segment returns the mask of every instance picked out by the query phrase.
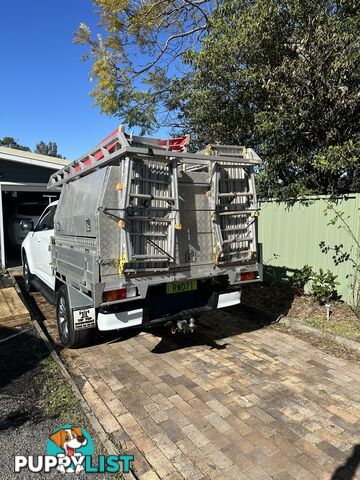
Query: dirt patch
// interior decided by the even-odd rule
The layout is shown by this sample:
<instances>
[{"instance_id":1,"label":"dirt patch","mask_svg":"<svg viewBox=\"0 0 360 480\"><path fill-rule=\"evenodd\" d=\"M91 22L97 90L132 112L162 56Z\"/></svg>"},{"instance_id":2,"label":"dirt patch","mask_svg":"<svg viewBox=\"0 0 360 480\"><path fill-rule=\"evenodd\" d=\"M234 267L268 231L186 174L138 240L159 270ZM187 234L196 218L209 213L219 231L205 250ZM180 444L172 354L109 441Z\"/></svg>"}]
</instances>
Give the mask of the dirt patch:
<instances>
[{"instance_id":1,"label":"dirt patch","mask_svg":"<svg viewBox=\"0 0 360 480\"><path fill-rule=\"evenodd\" d=\"M0 269L0 289L2 288L6 288L11 287L14 285L14 281L12 277L9 275L7 271L1 268Z\"/></svg>"},{"instance_id":2,"label":"dirt patch","mask_svg":"<svg viewBox=\"0 0 360 480\"><path fill-rule=\"evenodd\" d=\"M331 315L329 320L326 319L326 311L325 307L320 305L312 296L303 296L301 297L295 297L292 307L289 312L289 317L297 318L314 327L323 330L324 332L345 337L356 341L360 341L360 319L358 319L349 306L340 302L335 302L331 303L330 311Z\"/></svg>"},{"instance_id":3,"label":"dirt patch","mask_svg":"<svg viewBox=\"0 0 360 480\"><path fill-rule=\"evenodd\" d=\"M11 338L1 344L0 367L0 446L2 453L2 468L0 472L0 480L29 478L40 479L44 478L44 474L24 472L19 474L14 474L14 455L44 455L47 441L50 432L64 424L75 424L85 428L94 440L96 456L105 452L91 425L81 408L79 400L75 396L70 386L51 357L45 345L32 328L27 327L22 334ZM23 330L0 328L2 339L6 338ZM59 472L53 471L46 474L47 478L59 478ZM94 478L91 474L83 474L82 478ZM121 478L119 475L112 478Z\"/></svg>"},{"instance_id":4,"label":"dirt patch","mask_svg":"<svg viewBox=\"0 0 360 480\"><path fill-rule=\"evenodd\" d=\"M342 358L348 361L360 362L360 353L357 352L339 344L333 342L330 338L326 337L326 335L319 337L312 334L297 330L282 324L275 324L268 328L271 328L289 334L309 343L313 346L325 352L333 355L339 358Z\"/></svg>"},{"instance_id":5,"label":"dirt patch","mask_svg":"<svg viewBox=\"0 0 360 480\"><path fill-rule=\"evenodd\" d=\"M330 319L326 321L326 311L325 307L321 305L311 295L295 295L294 291L289 285L273 286L262 284L255 284L243 289L242 300L245 303L265 310L271 312L276 316L284 315L298 319L309 325L331 334L345 337L356 341L360 341L360 320L356 316L349 306L341 302L332 302L330 310L331 314Z\"/></svg>"}]
</instances>

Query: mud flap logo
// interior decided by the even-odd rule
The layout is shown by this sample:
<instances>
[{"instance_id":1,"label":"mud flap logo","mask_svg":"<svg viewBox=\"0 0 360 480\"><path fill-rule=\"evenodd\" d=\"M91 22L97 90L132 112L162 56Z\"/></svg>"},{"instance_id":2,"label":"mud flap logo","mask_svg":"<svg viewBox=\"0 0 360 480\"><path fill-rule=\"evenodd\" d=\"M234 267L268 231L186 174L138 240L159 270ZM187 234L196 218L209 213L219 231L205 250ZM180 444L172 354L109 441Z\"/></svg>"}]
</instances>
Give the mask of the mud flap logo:
<instances>
[{"instance_id":1,"label":"mud flap logo","mask_svg":"<svg viewBox=\"0 0 360 480\"><path fill-rule=\"evenodd\" d=\"M74 310L73 309L74 329L75 330L81 330L85 329L94 328L96 325L96 319L95 308L86 308L88 309Z\"/></svg>"}]
</instances>

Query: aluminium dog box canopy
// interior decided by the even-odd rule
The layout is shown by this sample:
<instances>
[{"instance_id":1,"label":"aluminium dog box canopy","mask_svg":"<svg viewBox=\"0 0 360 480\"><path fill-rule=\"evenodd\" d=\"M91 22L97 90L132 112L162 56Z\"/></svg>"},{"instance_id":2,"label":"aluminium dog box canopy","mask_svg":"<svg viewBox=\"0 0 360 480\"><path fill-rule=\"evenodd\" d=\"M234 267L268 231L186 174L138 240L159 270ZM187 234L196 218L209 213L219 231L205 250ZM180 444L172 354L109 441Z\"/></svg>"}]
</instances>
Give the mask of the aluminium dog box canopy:
<instances>
[{"instance_id":1,"label":"aluminium dog box canopy","mask_svg":"<svg viewBox=\"0 0 360 480\"><path fill-rule=\"evenodd\" d=\"M212 144L196 154L187 151L189 140L187 136L165 140L128 135L121 126L83 156L51 175L48 188L63 190L55 219L55 234L57 245L66 244L73 235L78 243L88 237L96 240L91 249L101 266L101 274L122 275L126 273L165 272L172 268L185 268L189 266L230 264L254 258L256 250L255 217L258 211L253 168L262 161L253 149L240 146Z\"/></svg>"}]
</instances>

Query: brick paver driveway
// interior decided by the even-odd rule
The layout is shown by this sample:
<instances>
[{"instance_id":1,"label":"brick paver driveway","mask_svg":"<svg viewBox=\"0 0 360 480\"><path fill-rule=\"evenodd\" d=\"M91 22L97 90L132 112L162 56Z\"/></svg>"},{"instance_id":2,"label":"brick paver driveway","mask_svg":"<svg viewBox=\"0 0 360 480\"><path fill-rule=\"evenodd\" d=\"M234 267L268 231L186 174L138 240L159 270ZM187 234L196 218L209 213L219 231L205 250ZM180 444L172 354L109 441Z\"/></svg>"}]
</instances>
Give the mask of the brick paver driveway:
<instances>
[{"instance_id":1,"label":"brick paver driveway","mask_svg":"<svg viewBox=\"0 0 360 480\"><path fill-rule=\"evenodd\" d=\"M141 480L164 479L229 479L280 480L303 479L349 480L360 477L352 471L360 460L359 432L360 420L360 370L357 365L325 353L296 338L278 331L273 327L255 330L247 321L246 314L234 309L211 313L202 318L200 327L194 335L172 337L166 329L137 333L124 339L106 338L87 348L61 352L65 363L93 411L109 435L135 456L135 473ZM46 317L48 329L52 331L55 313L39 294L34 295Z\"/></svg>"}]
</instances>

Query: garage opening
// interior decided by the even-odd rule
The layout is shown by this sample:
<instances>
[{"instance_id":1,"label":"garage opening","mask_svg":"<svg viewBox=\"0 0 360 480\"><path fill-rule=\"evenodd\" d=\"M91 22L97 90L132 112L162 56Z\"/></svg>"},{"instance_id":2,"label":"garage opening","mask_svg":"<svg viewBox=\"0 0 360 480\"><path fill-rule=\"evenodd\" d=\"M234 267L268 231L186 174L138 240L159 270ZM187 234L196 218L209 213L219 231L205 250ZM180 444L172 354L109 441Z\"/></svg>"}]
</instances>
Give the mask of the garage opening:
<instances>
[{"instance_id":1,"label":"garage opening","mask_svg":"<svg viewBox=\"0 0 360 480\"><path fill-rule=\"evenodd\" d=\"M9 187L2 184L2 225L3 235L1 249L1 263L6 267L16 267L21 265L21 245L27 234L32 231L47 205L58 198L59 194L56 192L50 192L45 189L42 191L23 191L15 186Z\"/></svg>"}]
</instances>

